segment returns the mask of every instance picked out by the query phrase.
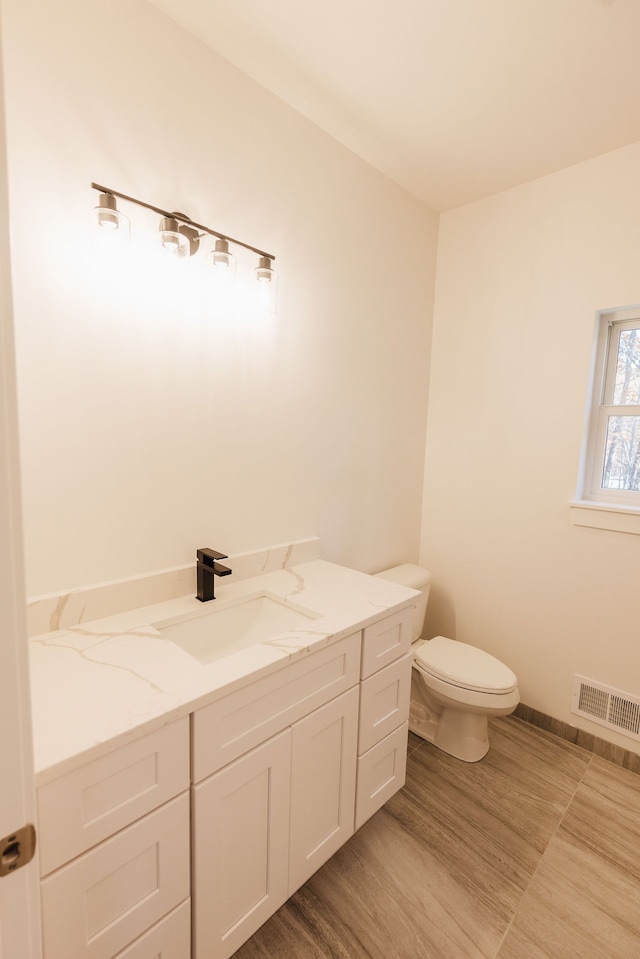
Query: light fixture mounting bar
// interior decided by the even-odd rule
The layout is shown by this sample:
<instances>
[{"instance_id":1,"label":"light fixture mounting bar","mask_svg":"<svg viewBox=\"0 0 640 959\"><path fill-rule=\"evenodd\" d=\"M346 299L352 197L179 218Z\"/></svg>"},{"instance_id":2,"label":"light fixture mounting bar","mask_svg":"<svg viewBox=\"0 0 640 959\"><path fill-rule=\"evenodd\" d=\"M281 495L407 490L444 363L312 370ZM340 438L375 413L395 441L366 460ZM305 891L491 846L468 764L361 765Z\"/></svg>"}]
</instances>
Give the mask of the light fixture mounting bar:
<instances>
[{"instance_id":1,"label":"light fixture mounting bar","mask_svg":"<svg viewBox=\"0 0 640 959\"><path fill-rule=\"evenodd\" d=\"M262 257L266 257L271 261L275 260L275 256L262 250L222 233L216 231L205 225L197 223L183 214L165 210L105 186L91 182L91 188L102 193L111 195L149 210L163 217L171 217L209 235L213 236L248 250Z\"/></svg>"}]
</instances>

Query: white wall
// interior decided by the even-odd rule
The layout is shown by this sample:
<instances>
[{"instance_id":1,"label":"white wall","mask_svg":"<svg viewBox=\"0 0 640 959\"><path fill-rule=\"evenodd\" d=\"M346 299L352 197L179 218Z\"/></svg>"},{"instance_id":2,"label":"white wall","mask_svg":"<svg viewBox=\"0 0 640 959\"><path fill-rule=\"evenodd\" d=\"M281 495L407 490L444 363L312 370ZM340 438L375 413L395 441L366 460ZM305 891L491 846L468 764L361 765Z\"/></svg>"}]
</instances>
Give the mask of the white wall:
<instances>
[{"instance_id":1,"label":"white wall","mask_svg":"<svg viewBox=\"0 0 640 959\"><path fill-rule=\"evenodd\" d=\"M640 302L640 143L444 215L440 227L428 426L421 559L436 577L429 612L429 636L442 632L487 649L510 665L519 676L522 700L535 708L632 749L634 742L570 714L571 680L574 671L640 696L640 536L572 526L568 501L575 495L595 310Z\"/></svg>"},{"instance_id":2,"label":"white wall","mask_svg":"<svg viewBox=\"0 0 640 959\"><path fill-rule=\"evenodd\" d=\"M32 596L187 563L200 544L234 552L319 534L326 558L368 571L418 556L433 277L437 219L430 211L141 0L3 0L16 323L28 593ZM119 281L108 284L94 272L88 246L89 209L97 202L91 180L173 210L274 253L281 283L278 321L258 327L212 317L199 286L202 276L193 260L178 278L141 271L128 289ZM134 229L156 231L158 218L128 206Z\"/></svg>"},{"instance_id":3,"label":"white wall","mask_svg":"<svg viewBox=\"0 0 640 959\"><path fill-rule=\"evenodd\" d=\"M187 563L199 544L234 552L319 534L326 558L369 571L418 557L437 218L431 212L141 0L2 0L3 6L27 585L31 596ZM478 644L506 660L519 675L524 702L627 746L629 741L577 719L569 713L571 677L575 671L640 695L640 593L637 583L640 537L572 526L568 502L575 490L595 310L639 301L640 197L637 188L639 144L444 215L441 220L420 560L435 573L428 628ZM92 180L172 208L276 253L281 305L275 324L235 325L209 313L196 262L186 264L189 280L140 271L130 287L99 277L88 253L88 210L95 202ZM129 206L136 236L155 229L156 220Z\"/></svg>"}]
</instances>

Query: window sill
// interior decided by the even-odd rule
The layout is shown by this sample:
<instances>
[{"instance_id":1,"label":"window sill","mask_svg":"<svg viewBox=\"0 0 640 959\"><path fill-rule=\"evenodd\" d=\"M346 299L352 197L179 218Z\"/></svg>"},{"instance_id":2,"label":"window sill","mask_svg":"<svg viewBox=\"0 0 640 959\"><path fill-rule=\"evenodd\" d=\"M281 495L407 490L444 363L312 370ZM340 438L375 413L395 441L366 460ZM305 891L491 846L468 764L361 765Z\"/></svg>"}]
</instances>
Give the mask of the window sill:
<instances>
[{"instance_id":1,"label":"window sill","mask_svg":"<svg viewBox=\"0 0 640 959\"><path fill-rule=\"evenodd\" d=\"M570 502L573 525L640 535L640 508L636 507L591 501L580 500Z\"/></svg>"}]
</instances>

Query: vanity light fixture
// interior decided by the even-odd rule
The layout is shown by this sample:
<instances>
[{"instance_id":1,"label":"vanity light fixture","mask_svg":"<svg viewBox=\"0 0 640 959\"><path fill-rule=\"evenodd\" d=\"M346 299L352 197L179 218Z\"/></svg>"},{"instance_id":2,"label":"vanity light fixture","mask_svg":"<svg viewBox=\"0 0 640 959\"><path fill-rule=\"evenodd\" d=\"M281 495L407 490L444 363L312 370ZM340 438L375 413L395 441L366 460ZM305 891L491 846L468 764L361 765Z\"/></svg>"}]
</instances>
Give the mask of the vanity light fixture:
<instances>
[{"instance_id":1,"label":"vanity light fixture","mask_svg":"<svg viewBox=\"0 0 640 959\"><path fill-rule=\"evenodd\" d=\"M235 258L229 249L229 244L236 245L256 254L260 261L254 272L255 279L261 288L260 297L268 315L275 315L275 303L277 287L277 275L272 268L272 263L275 258L272 254L214 230L207 226L196 222L182 213L167 211L107 187L92 182L91 188L99 192L100 196L95 212L98 225L104 229L117 230L128 226L128 219L118 211L116 197L156 213L160 216L159 229L160 242L163 248L178 258L185 258L196 254L203 237L210 236L215 238L214 250L208 254L208 259L216 274L232 279L235 273Z\"/></svg>"}]
</instances>

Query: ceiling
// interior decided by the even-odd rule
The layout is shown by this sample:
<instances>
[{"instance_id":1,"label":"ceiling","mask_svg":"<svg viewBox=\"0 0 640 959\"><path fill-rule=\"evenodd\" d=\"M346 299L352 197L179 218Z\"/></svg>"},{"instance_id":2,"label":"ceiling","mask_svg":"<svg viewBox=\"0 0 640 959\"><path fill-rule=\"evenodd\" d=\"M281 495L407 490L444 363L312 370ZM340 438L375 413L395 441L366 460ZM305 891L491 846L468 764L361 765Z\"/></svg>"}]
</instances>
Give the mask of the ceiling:
<instances>
[{"instance_id":1,"label":"ceiling","mask_svg":"<svg viewBox=\"0 0 640 959\"><path fill-rule=\"evenodd\" d=\"M640 140L640 0L322 0L150 0L157 7L221 55L435 210L447 210Z\"/></svg>"}]
</instances>

